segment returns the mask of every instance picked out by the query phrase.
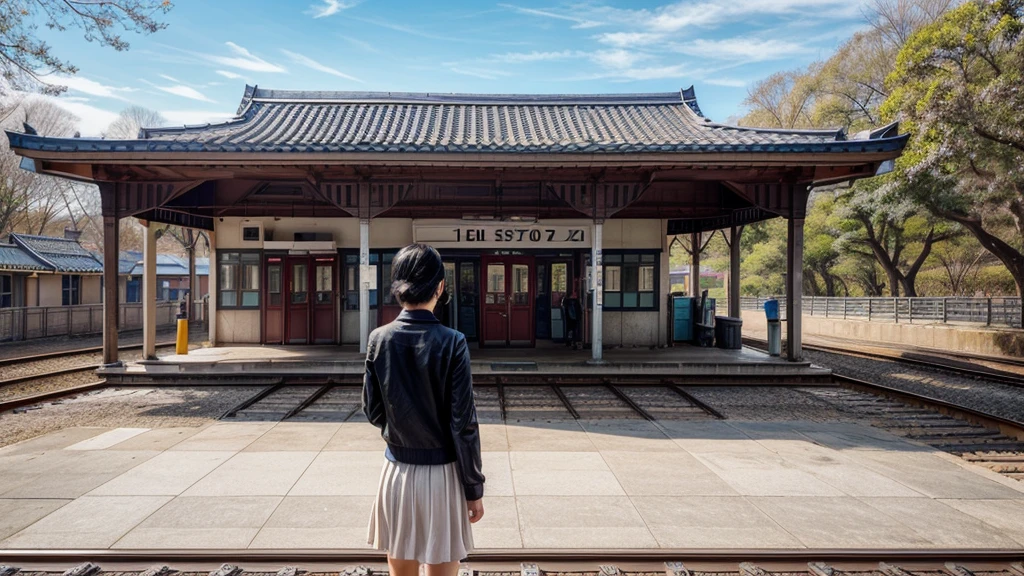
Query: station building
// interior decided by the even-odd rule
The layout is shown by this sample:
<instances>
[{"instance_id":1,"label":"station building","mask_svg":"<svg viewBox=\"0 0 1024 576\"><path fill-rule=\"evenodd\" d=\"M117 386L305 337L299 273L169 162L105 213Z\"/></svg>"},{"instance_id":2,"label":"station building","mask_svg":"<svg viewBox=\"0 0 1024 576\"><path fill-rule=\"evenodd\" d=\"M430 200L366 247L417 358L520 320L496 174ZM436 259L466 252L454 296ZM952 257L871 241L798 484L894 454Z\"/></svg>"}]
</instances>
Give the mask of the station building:
<instances>
[{"instance_id":1,"label":"station building","mask_svg":"<svg viewBox=\"0 0 1024 576\"><path fill-rule=\"evenodd\" d=\"M209 340L216 344L358 344L364 351L369 330L394 318L400 309L390 294L390 263L398 248L417 241L436 246L445 259L452 304L438 315L482 348L541 347L564 340L566 327L559 305L564 295L576 293L585 304L585 332L596 361L606 346L658 347L670 343L669 248L673 236L725 229L732 245L732 277L737 277L742 226L776 216L788 219L788 283L790 359L800 358L800 299L803 220L810 188L871 176L890 167L907 142L894 125L849 136L842 131L776 130L719 125L703 117L692 88L670 93L595 95L497 95L287 91L247 87L235 118L222 124L143 129L136 140L61 138L7 132L12 147L29 170L98 184L102 195L107 302L117 300L118 219L128 217L207 230L211 240ZM155 236L150 226L144 252L143 303L155 302ZM729 315L739 316L739 282L730 282ZM116 361L116 330L107 329L105 360ZM116 307L107 308L108 327L116 326ZM690 269L700 270L698 251Z\"/></svg>"}]
</instances>

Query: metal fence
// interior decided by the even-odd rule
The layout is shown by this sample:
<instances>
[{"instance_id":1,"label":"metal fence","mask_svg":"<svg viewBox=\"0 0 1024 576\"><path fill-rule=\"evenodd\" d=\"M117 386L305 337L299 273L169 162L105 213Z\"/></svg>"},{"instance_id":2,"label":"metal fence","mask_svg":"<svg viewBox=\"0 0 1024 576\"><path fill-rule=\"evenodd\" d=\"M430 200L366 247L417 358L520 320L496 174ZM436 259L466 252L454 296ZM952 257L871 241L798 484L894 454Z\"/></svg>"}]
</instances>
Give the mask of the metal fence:
<instances>
[{"instance_id":1,"label":"metal fence","mask_svg":"<svg viewBox=\"0 0 1024 576\"><path fill-rule=\"evenodd\" d=\"M88 305L41 307L21 307L0 309L0 341L24 340L47 337L62 336L77 336L102 333L103 325L103 304L90 304ZM142 328L143 316L142 303L121 303L119 307L119 331L138 329ZM175 324L180 303L171 301L159 301L156 305L156 318L157 326ZM195 302L191 320L205 322L206 318L205 302Z\"/></svg>"},{"instance_id":2,"label":"metal fence","mask_svg":"<svg viewBox=\"0 0 1024 576\"><path fill-rule=\"evenodd\" d=\"M807 315L843 319L850 318L865 319L870 321L940 323L964 323L1017 328L1022 328L1021 299L1013 297L991 298L922 297L906 298L883 297L873 298L816 297L804 296L803 301L803 313ZM743 297L740 308L750 310L759 310L770 297ZM786 312L785 297L778 297L781 317L785 318Z\"/></svg>"}]
</instances>

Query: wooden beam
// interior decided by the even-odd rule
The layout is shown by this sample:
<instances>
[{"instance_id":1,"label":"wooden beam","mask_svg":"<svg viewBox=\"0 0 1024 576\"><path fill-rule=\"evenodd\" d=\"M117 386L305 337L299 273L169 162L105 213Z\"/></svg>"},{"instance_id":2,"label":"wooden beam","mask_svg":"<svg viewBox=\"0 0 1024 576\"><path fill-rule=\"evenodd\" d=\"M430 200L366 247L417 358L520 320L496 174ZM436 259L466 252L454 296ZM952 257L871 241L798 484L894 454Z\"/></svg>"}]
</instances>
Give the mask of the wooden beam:
<instances>
[{"instance_id":1,"label":"wooden beam","mask_svg":"<svg viewBox=\"0 0 1024 576\"><path fill-rule=\"evenodd\" d=\"M109 364L118 362L118 317L119 313L118 290L119 240L119 220L114 216L103 216L103 239L104 243L103 264L104 293L103 312L103 364Z\"/></svg>"}]
</instances>

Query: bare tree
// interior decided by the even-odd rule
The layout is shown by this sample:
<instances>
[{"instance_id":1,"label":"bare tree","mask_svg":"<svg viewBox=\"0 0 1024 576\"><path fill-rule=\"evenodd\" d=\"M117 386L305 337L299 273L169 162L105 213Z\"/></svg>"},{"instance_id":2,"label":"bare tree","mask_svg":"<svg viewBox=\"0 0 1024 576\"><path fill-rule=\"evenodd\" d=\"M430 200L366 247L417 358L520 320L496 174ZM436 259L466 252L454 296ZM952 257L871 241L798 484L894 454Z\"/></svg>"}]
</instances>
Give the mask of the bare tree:
<instances>
[{"instance_id":1,"label":"bare tree","mask_svg":"<svg viewBox=\"0 0 1024 576\"><path fill-rule=\"evenodd\" d=\"M40 24L51 30L64 31L70 28L80 28L86 40L121 51L127 50L130 44L119 35L121 31L149 34L165 28L167 24L156 21L154 14L168 12L173 4L168 0L121 0L117 2L90 0L5 0L0 3L0 76L5 81L0 83L0 94L9 89L16 91L37 91L55 95L65 91L67 87L42 80L47 75L74 75L78 67L52 53L50 45L36 35Z\"/></svg>"},{"instance_id":2,"label":"bare tree","mask_svg":"<svg viewBox=\"0 0 1024 576\"><path fill-rule=\"evenodd\" d=\"M883 37L889 49L894 49L893 54L905 43L915 31L938 20L943 14L957 3L955 0L875 0L866 12L865 17L873 29Z\"/></svg>"},{"instance_id":3,"label":"bare tree","mask_svg":"<svg viewBox=\"0 0 1024 576\"><path fill-rule=\"evenodd\" d=\"M787 129L812 126L813 122L811 114L817 90L817 72L820 64L812 64L808 71L790 71L778 72L758 82L750 88L744 104L750 108L751 112L741 120L742 124L779 127Z\"/></svg>"},{"instance_id":4,"label":"bare tree","mask_svg":"<svg viewBox=\"0 0 1024 576\"><path fill-rule=\"evenodd\" d=\"M53 177L35 174L21 169L20 165L21 159L9 149L5 138L0 143L0 234L19 231L35 234L43 234L48 232L52 223L67 209L66 217L76 223L86 211L84 206L87 202L75 195L85 193L82 185ZM32 125L40 134L56 136L70 136L74 130L79 118L62 108L38 96L30 96L16 102L0 124L5 128L20 128L23 123Z\"/></svg>"},{"instance_id":5,"label":"bare tree","mask_svg":"<svg viewBox=\"0 0 1024 576\"><path fill-rule=\"evenodd\" d=\"M103 138L114 139L134 139L138 137L141 128L162 126L166 124L166 119L157 112L137 105L131 105L120 112L118 118L112 122L103 134Z\"/></svg>"}]
</instances>

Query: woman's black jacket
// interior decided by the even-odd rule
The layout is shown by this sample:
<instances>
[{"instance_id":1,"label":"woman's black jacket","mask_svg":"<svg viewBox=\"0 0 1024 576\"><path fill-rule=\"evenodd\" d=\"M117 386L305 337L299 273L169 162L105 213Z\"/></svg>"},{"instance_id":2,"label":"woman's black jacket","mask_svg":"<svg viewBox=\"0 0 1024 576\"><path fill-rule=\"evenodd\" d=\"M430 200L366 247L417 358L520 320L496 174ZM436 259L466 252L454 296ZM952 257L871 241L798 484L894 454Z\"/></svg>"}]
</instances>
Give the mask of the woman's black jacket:
<instances>
[{"instance_id":1,"label":"woman's black jacket","mask_svg":"<svg viewBox=\"0 0 1024 576\"><path fill-rule=\"evenodd\" d=\"M431 312L424 310L402 311L395 321L373 331L369 337L362 400L363 412L371 423L379 428L391 454L397 462L432 465L456 462L468 501L482 498L485 478L482 472L480 440L472 387L469 352L465 337L459 332L441 325Z\"/></svg>"}]
</instances>

